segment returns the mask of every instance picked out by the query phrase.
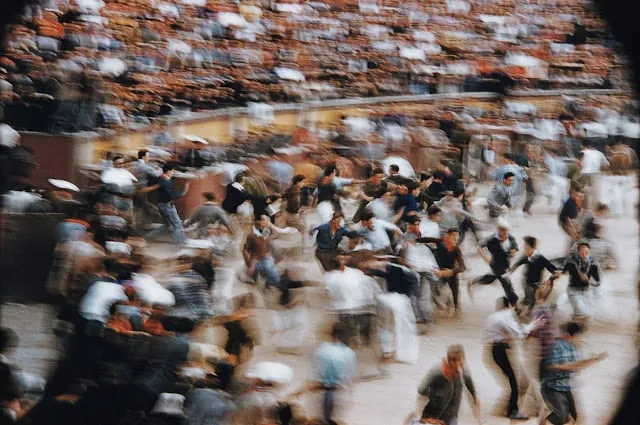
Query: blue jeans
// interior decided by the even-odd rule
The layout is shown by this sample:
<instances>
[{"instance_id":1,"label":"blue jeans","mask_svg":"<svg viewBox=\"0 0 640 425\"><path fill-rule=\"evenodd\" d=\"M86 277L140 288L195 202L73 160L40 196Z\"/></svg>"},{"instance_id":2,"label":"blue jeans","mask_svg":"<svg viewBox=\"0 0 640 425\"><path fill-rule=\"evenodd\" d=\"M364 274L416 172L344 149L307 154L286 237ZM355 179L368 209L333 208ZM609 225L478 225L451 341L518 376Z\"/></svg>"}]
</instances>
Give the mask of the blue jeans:
<instances>
[{"instance_id":1,"label":"blue jeans","mask_svg":"<svg viewBox=\"0 0 640 425\"><path fill-rule=\"evenodd\" d=\"M186 238L181 220L173 203L159 203L158 208L162 216L168 224L173 229L173 240L176 245L184 245ZM157 235L166 229L166 223L163 227L153 230L146 235L147 238L151 238Z\"/></svg>"},{"instance_id":2,"label":"blue jeans","mask_svg":"<svg viewBox=\"0 0 640 425\"><path fill-rule=\"evenodd\" d=\"M266 256L256 262L255 267L255 272L263 273L266 277L266 284L275 286L280 288L280 280L281 282L280 274L275 264L274 259L270 256Z\"/></svg>"}]
</instances>

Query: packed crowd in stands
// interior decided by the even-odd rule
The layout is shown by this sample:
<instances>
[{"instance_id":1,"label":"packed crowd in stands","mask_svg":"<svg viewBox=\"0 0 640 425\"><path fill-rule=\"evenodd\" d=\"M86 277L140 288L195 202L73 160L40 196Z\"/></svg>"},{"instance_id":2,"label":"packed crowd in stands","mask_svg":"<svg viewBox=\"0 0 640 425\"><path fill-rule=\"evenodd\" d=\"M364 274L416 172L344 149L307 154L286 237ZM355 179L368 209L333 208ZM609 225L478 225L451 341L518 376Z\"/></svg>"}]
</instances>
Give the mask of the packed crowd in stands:
<instances>
[{"instance_id":1,"label":"packed crowd in stands","mask_svg":"<svg viewBox=\"0 0 640 425\"><path fill-rule=\"evenodd\" d=\"M129 118L145 122L150 118L186 110L196 111L245 105L249 102L270 103L394 95L490 91L503 93L508 89L603 88L626 88L625 67L615 43L590 2L574 0L525 2L445 0L425 2L374 1L271 1L233 2L210 0L125 1L107 0L50 0L42 7L34 7L10 28L10 37L0 58L2 95L5 119L19 129L47 131L72 131L103 127L119 127ZM90 112L97 107L100 112L97 124Z\"/></svg>"}]
</instances>

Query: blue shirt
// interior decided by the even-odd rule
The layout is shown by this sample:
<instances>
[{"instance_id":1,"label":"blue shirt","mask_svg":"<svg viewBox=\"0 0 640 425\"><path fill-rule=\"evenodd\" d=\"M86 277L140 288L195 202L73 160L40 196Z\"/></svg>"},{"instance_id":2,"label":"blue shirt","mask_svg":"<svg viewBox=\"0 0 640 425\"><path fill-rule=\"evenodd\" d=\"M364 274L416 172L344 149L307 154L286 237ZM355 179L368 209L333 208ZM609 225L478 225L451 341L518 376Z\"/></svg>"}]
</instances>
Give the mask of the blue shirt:
<instances>
[{"instance_id":1,"label":"blue shirt","mask_svg":"<svg viewBox=\"0 0 640 425\"><path fill-rule=\"evenodd\" d=\"M316 350L314 354L314 380L326 387L333 388L343 386L347 386L351 384L356 371L356 355L354 351L347 346L341 343L331 343L327 342L320 345Z\"/></svg>"},{"instance_id":2,"label":"blue shirt","mask_svg":"<svg viewBox=\"0 0 640 425\"><path fill-rule=\"evenodd\" d=\"M550 354L544 361L544 367L542 377L542 385L553 390L558 391L567 392L571 390L570 383L570 378L571 372L565 371L552 371L548 369L551 366L560 365L577 362L579 359L579 353L575 346L569 341L562 339L557 339L552 347Z\"/></svg>"},{"instance_id":3,"label":"blue shirt","mask_svg":"<svg viewBox=\"0 0 640 425\"><path fill-rule=\"evenodd\" d=\"M345 236L349 237L353 237L357 236L357 232L350 231L343 227L337 229L333 236L331 235L329 222L318 226L315 230L317 231L316 242L318 249L325 250L337 250L340 243Z\"/></svg>"},{"instance_id":4,"label":"blue shirt","mask_svg":"<svg viewBox=\"0 0 640 425\"><path fill-rule=\"evenodd\" d=\"M403 215L402 216L402 220L405 221L408 219L408 213L413 212L419 212L419 205L417 199L413 195L409 194L401 197L398 201L396 206L397 210L399 210L404 207Z\"/></svg>"},{"instance_id":5,"label":"blue shirt","mask_svg":"<svg viewBox=\"0 0 640 425\"><path fill-rule=\"evenodd\" d=\"M174 199L178 199L186 194L186 190L178 191L173 187L173 182L165 177L163 176L159 178L158 183L159 187L157 191L157 200L158 204L164 204L172 202Z\"/></svg>"}]
</instances>

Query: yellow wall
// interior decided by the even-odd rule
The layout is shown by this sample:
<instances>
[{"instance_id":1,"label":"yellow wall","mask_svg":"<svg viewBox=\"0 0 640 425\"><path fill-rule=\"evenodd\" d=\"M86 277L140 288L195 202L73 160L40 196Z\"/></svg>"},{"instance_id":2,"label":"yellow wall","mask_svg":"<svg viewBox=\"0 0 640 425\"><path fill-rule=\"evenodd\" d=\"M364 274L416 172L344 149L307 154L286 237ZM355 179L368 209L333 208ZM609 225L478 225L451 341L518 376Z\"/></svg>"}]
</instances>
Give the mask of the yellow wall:
<instances>
[{"instance_id":1,"label":"yellow wall","mask_svg":"<svg viewBox=\"0 0 640 425\"><path fill-rule=\"evenodd\" d=\"M395 113L428 112L447 104L452 104L485 108L495 105L495 101L475 98L466 98L462 99L441 99L420 103L391 103L366 106L335 108L321 108L306 110L276 112L274 126L281 133L293 133L302 118L323 125L337 123L342 115L353 116L370 116L374 114L374 110L380 113ZM182 134L191 134L206 138L224 144L233 143L233 129L259 132L261 127L251 125L249 117L243 114L238 116L220 117L207 120L200 119L175 125L170 130L174 137L178 137ZM103 159L106 151L115 150L132 154L136 151L149 143L148 137L149 133L142 131L119 134L110 139L99 139L93 152L95 160ZM532 103L537 107L539 113L558 113L563 106L562 96L555 96L519 96L512 99L515 101ZM609 94L597 96L601 99L606 96L608 103L617 104L625 101L629 97Z\"/></svg>"}]
</instances>

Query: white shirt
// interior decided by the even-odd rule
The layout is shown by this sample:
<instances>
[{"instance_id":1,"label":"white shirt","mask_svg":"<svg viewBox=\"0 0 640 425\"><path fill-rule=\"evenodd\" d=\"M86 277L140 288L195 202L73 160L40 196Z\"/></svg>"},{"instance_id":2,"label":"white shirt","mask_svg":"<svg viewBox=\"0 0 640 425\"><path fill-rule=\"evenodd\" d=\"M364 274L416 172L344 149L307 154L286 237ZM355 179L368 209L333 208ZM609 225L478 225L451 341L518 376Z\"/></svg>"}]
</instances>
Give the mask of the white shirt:
<instances>
[{"instance_id":1,"label":"white shirt","mask_svg":"<svg viewBox=\"0 0 640 425\"><path fill-rule=\"evenodd\" d=\"M401 230L393 224L382 220L374 219L373 222L373 230L362 226L359 222L353 229L363 236L365 240L371 244L373 252L385 249L391 246L391 242L387 231L392 231L397 232Z\"/></svg>"},{"instance_id":2,"label":"white shirt","mask_svg":"<svg viewBox=\"0 0 640 425\"><path fill-rule=\"evenodd\" d=\"M433 271L439 269L434 255L430 248L423 244L407 244L405 254L405 259L408 265L414 270L421 273L424 272Z\"/></svg>"},{"instance_id":3,"label":"white shirt","mask_svg":"<svg viewBox=\"0 0 640 425\"><path fill-rule=\"evenodd\" d=\"M337 270L326 273L323 278L324 284L328 291L330 299L329 304L329 308L333 310L355 310L376 304L375 294L382 291L373 279L367 276L361 271L357 269L346 267L343 271Z\"/></svg>"},{"instance_id":4,"label":"white shirt","mask_svg":"<svg viewBox=\"0 0 640 425\"><path fill-rule=\"evenodd\" d=\"M529 325L524 326L517 322L514 312L510 309L503 309L490 315L486 323L485 330L485 340L490 343L499 342L508 342L514 339L524 339L533 329Z\"/></svg>"},{"instance_id":5,"label":"white shirt","mask_svg":"<svg viewBox=\"0 0 640 425\"><path fill-rule=\"evenodd\" d=\"M439 224L430 220L426 218L422 218L420 222L420 230L422 237L440 238L441 234Z\"/></svg>"},{"instance_id":6,"label":"white shirt","mask_svg":"<svg viewBox=\"0 0 640 425\"><path fill-rule=\"evenodd\" d=\"M582 172L583 175L595 174L600 173L602 167L610 165L603 153L595 149L583 149Z\"/></svg>"},{"instance_id":7,"label":"white shirt","mask_svg":"<svg viewBox=\"0 0 640 425\"><path fill-rule=\"evenodd\" d=\"M385 199L378 198L368 203L367 207L375 216L378 219L383 220L388 222L392 222L395 215L394 211L389 204Z\"/></svg>"},{"instance_id":8,"label":"white shirt","mask_svg":"<svg viewBox=\"0 0 640 425\"><path fill-rule=\"evenodd\" d=\"M116 283L101 281L97 281L90 287L85 295L82 299L79 306L80 315L87 320L97 320L106 323L110 316L110 309L112 305L118 302L127 301L128 297L125 294L123 286Z\"/></svg>"}]
</instances>

